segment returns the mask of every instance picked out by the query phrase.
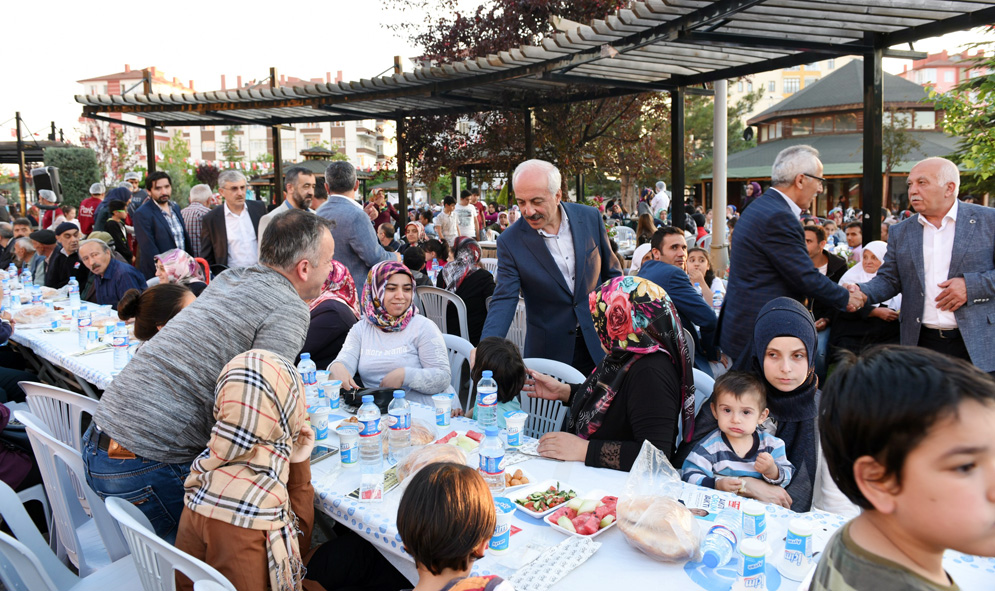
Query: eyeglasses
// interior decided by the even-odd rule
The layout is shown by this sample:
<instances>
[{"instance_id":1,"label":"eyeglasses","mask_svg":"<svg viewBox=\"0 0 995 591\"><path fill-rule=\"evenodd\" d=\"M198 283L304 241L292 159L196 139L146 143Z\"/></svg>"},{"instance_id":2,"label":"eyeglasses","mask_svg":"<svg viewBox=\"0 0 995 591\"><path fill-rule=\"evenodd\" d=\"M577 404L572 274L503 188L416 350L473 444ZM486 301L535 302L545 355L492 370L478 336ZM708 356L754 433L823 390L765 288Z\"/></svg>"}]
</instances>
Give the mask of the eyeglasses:
<instances>
[{"instance_id":1,"label":"eyeglasses","mask_svg":"<svg viewBox=\"0 0 995 591\"><path fill-rule=\"evenodd\" d=\"M816 180L820 182L822 184L826 184L827 180L824 178L807 173L802 173L803 175Z\"/></svg>"}]
</instances>

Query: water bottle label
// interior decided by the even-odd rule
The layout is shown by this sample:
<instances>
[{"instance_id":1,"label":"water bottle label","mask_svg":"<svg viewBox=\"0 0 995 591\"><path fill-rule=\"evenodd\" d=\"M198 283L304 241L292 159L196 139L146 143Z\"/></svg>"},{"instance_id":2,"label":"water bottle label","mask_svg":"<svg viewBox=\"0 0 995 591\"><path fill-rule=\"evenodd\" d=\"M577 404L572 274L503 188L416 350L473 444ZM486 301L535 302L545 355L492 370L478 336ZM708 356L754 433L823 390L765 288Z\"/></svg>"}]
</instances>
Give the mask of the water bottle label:
<instances>
[{"instance_id":1,"label":"water bottle label","mask_svg":"<svg viewBox=\"0 0 995 591\"><path fill-rule=\"evenodd\" d=\"M312 386L317 384L316 370L314 371L301 371L299 372L301 376L302 380L306 386Z\"/></svg>"},{"instance_id":2,"label":"water bottle label","mask_svg":"<svg viewBox=\"0 0 995 591\"><path fill-rule=\"evenodd\" d=\"M340 450L341 463L349 465L356 464L359 458L358 448L358 444L354 442L347 443L341 443Z\"/></svg>"},{"instance_id":3,"label":"water bottle label","mask_svg":"<svg viewBox=\"0 0 995 591\"><path fill-rule=\"evenodd\" d=\"M716 524L711 527L708 532L709 535L715 534L725 539L730 543L732 548L735 549L737 545L737 538L736 533L724 525Z\"/></svg>"},{"instance_id":4,"label":"water bottle label","mask_svg":"<svg viewBox=\"0 0 995 591\"><path fill-rule=\"evenodd\" d=\"M742 522L744 537L752 537L756 538L760 541L766 541L767 537L765 514L753 515L744 512Z\"/></svg>"},{"instance_id":5,"label":"water bottle label","mask_svg":"<svg viewBox=\"0 0 995 591\"><path fill-rule=\"evenodd\" d=\"M765 589L765 556L754 556L742 555L742 587L746 589Z\"/></svg>"},{"instance_id":6,"label":"water bottle label","mask_svg":"<svg viewBox=\"0 0 995 591\"><path fill-rule=\"evenodd\" d=\"M478 406L482 406L487 407L497 405L498 395L495 390L494 392L479 392L479 397Z\"/></svg>"},{"instance_id":7,"label":"water bottle label","mask_svg":"<svg viewBox=\"0 0 995 591\"><path fill-rule=\"evenodd\" d=\"M115 335L112 340L112 347L128 347L128 337L124 335Z\"/></svg>"},{"instance_id":8,"label":"water bottle label","mask_svg":"<svg viewBox=\"0 0 995 591\"><path fill-rule=\"evenodd\" d=\"M78 317L78 328L85 331L92 324L92 320L89 318Z\"/></svg>"},{"instance_id":9,"label":"water bottle label","mask_svg":"<svg viewBox=\"0 0 995 591\"><path fill-rule=\"evenodd\" d=\"M71 285L69 291L70 295L79 293L79 289L77 285Z\"/></svg>"},{"instance_id":10,"label":"water bottle label","mask_svg":"<svg viewBox=\"0 0 995 591\"><path fill-rule=\"evenodd\" d=\"M388 425L391 430L398 431L410 430L410 414L397 415L391 414L388 417Z\"/></svg>"},{"instance_id":11,"label":"water bottle label","mask_svg":"<svg viewBox=\"0 0 995 591\"><path fill-rule=\"evenodd\" d=\"M380 434L380 419L364 421L359 421L361 426L360 435L362 437L366 437L375 436Z\"/></svg>"},{"instance_id":12,"label":"water bottle label","mask_svg":"<svg viewBox=\"0 0 995 591\"><path fill-rule=\"evenodd\" d=\"M504 471L502 465L504 459L504 455L488 457L481 454L479 464L479 470L491 476L502 475Z\"/></svg>"}]
</instances>

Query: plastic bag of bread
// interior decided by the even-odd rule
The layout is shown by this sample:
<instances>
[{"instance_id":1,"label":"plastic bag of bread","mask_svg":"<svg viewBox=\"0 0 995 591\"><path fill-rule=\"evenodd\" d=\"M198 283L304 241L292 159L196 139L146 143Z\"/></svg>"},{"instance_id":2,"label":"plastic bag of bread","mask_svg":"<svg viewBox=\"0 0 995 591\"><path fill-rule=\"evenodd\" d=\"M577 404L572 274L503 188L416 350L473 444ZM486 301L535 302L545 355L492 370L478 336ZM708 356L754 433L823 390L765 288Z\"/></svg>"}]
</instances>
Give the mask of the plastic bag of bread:
<instances>
[{"instance_id":1,"label":"plastic bag of bread","mask_svg":"<svg viewBox=\"0 0 995 591\"><path fill-rule=\"evenodd\" d=\"M624 492L617 505L617 516L618 526L630 544L653 558L667 562L683 562L695 557L700 544L700 530L690 511L677 500L683 487L679 474L668 461L665 454L646 441L630 472Z\"/></svg>"},{"instance_id":2,"label":"plastic bag of bread","mask_svg":"<svg viewBox=\"0 0 995 591\"><path fill-rule=\"evenodd\" d=\"M15 324L19 324L23 326L30 325L46 325L50 326L53 321L57 321L61 316L43 305L34 305L20 308L13 312L12 318Z\"/></svg>"},{"instance_id":3,"label":"plastic bag of bread","mask_svg":"<svg viewBox=\"0 0 995 591\"><path fill-rule=\"evenodd\" d=\"M412 419L410 432L411 438L411 446L417 446L432 444L436 439L435 430L434 426L425 421L417 419Z\"/></svg>"},{"instance_id":4,"label":"plastic bag of bread","mask_svg":"<svg viewBox=\"0 0 995 591\"><path fill-rule=\"evenodd\" d=\"M403 482L424 466L434 463L449 462L466 465L467 459L465 452L456 446L446 445L426 445L412 451L400 461L397 467L398 481Z\"/></svg>"}]
</instances>

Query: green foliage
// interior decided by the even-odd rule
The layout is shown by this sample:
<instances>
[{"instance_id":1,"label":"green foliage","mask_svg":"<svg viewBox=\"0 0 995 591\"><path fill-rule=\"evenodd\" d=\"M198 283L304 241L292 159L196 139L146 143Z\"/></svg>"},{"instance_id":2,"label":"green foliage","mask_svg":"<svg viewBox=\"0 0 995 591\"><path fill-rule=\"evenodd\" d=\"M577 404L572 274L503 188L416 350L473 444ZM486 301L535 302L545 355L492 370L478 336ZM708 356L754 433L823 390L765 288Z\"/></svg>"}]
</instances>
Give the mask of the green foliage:
<instances>
[{"instance_id":1,"label":"green foliage","mask_svg":"<svg viewBox=\"0 0 995 591\"><path fill-rule=\"evenodd\" d=\"M213 189L217 189L218 178L220 173L220 169L213 165L209 164L202 164L197 167L195 174L196 180L200 183L207 184Z\"/></svg>"},{"instance_id":2,"label":"green foliage","mask_svg":"<svg viewBox=\"0 0 995 591\"><path fill-rule=\"evenodd\" d=\"M101 180L101 173L95 152L88 148L46 148L44 152L44 162L46 166L53 166L58 168L62 188L63 204L76 206L89 195L89 188L92 184Z\"/></svg>"},{"instance_id":3,"label":"green foliage","mask_svg":"<svg viewBox=\"0 0 995 591\"><path fill-rule=\"evenodd\" d=\"M254 161L259 162L274 163L274 159L272 153L267 152L258 156Z\"/></svg>"},{"instance_id":4,"label":"green foliage","mask_svg":"<svg viewBox=\"0 0 995 591\"><path fill-rule=\"evenodd\" d=\"M177 131L163 148L161 161L157 163L157 168L169 174L172 180L172 199L183 207L187 206L190 188L196 183L196 179L186 161L190 156L189 144L182 138L182 132Z\"/></svg>"},{"instance_id":5,"label":"green foliage","mask_svg":"<svg viewBox=\"0 0 995 591\"><path fill-rule=\"evenodd\" d=\"M224 161L235 162L240 162L242 159L235 137L238 130L237 126L229 126L223 133L225 139L222 145L222 153Z\"/></svg>"}]
</instances>

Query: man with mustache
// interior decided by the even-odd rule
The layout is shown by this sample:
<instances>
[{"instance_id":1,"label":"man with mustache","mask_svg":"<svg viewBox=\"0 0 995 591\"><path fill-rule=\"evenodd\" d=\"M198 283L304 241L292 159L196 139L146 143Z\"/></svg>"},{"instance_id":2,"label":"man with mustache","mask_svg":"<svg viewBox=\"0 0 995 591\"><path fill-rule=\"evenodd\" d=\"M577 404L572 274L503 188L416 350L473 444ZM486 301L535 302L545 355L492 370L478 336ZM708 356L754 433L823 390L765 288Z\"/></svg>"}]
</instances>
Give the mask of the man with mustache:
<instances>
[{"instance_id":1,"label":"man with mustache","mask_svg":"<svg viewBox=\"0 0 995 591\"><path fill-rule=\"evenodd\" d=\"M598 285L622 274L618 260L614 257L600 213L593 207L572 203L561 203L561 174L553 164L540 160L530 160L519 164L512 176L514 192L522 217L501 234L497 241L498 268L496 286L482 336L505 337L514 315L521 290L526 306L527 327L524 357L542 357L570 364L586 375L605 355L594 327L588 304L588 294Z\"/></svg>"}]
</instances>

